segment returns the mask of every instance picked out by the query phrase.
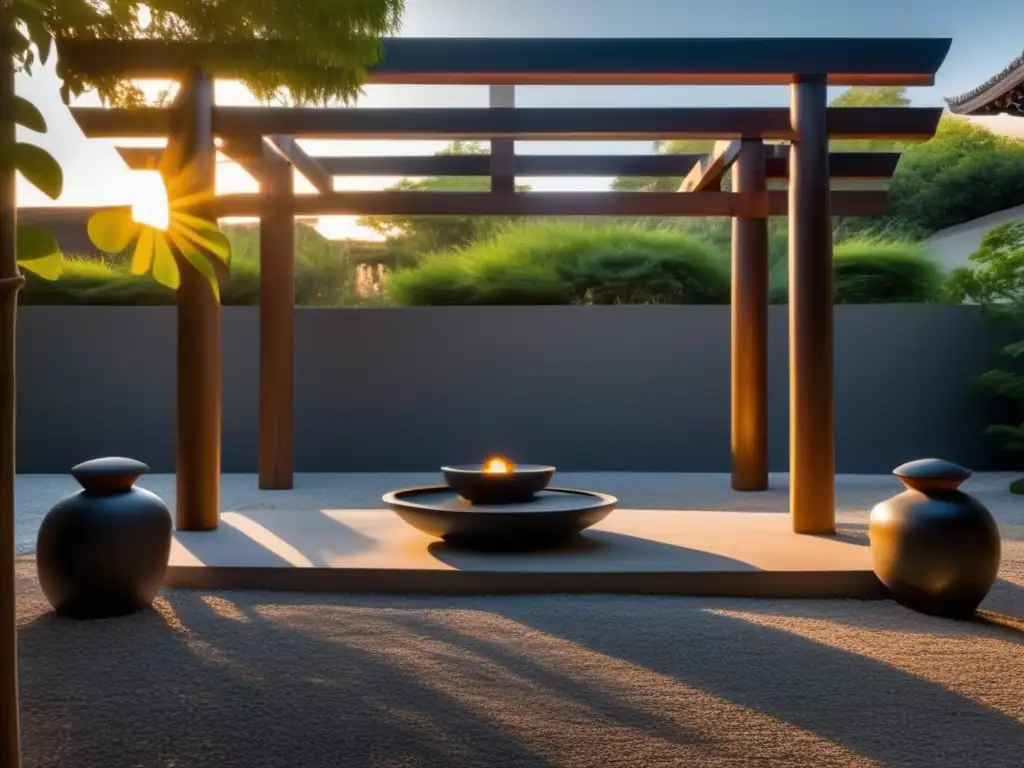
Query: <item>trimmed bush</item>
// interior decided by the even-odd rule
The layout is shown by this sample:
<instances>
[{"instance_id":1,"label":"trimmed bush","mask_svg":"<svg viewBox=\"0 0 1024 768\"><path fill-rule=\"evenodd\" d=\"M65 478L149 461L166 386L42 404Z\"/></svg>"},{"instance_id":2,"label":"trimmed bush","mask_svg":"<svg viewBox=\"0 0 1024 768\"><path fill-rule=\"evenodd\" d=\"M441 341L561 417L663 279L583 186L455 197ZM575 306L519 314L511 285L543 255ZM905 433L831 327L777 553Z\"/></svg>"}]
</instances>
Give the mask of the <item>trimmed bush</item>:
<instances>
[{"instance_id":1,"label":"trimmed bush","mask_svg":"<svg viewBox=\"0 0 1024 768\"><path fill-rule=\"evenodd\" d=\"M490 238L455 251L430 255L415 267L394 273L389 282L389 296L394 304L408 306L530 304L714 304L728 302L730 293L728 257L705 243L673 228L650 228L626 225L534 221L509 225Z\"/></svg>"},{"instance_id":2,"label":"trimmed bush","mask_svg":"<svg viewBox=\"0 0 1024 768\"><path fill-rule=\"evenodd\" d=\"M834 246L835 304L916 303L932 303L940 300L944 278L942 270L921 245L907 242L887 242L868 240L851 240ZM785 303L788 299L788 287L786 283L786 263L780 263L773 272L772 302Z\"/></svg>"}]
</instances>

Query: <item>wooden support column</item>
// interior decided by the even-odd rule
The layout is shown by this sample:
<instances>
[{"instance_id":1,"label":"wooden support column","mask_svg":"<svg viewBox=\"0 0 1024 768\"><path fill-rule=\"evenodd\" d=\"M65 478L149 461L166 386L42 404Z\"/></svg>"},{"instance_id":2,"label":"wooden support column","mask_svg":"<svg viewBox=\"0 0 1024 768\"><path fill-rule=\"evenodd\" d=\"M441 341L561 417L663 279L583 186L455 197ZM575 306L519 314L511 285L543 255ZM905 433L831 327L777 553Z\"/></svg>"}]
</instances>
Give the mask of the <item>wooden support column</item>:
<instances>
[{"instance_id":1,"label":"wooden support column","mask_svg":"<svg viewBox=\"0 0 1024 768\"><path fill-rule=\"evenodd\" d=\"M270 146L265 146L261 171L262 211L260 223L259 412L259 443L258 452L259 488L265 490L285 490L293 488L294 272L295 230L294 223L294 177L292 165Z\"/></svg>"},{"instance_id":2,"label":"wooden support column","mask_svg":"<svg viewBox=\"0 0 1024 768\"><path fill-rule=\"evenodd\" d=\"M731 419L732 489L742 491L760 491L768 488L767 340L769 274L767 218L732 218L731 380ZM763 192L766 188L766 154L762 140L744 140L732 170L732 191L742 193Z\"/></svg>"},{"instance_id":3,"label":"wooden support column","mask_svg":"<svg viewBox=\"0 0 1024 768\"><path fill-rule=\"evenodd\" d=\"M494 139L490 141L491 177L491 191L512 194L515 190L515 142L511 139ZM489 104L490 108L510 109L515 107L515 85L491 85L489 93Z\"/></svg>"},{"instance_id":4,"label":"wooden support column","mask_svg":"<svg viewBox=\"0 0 1024 768\"><path fill-rule=\"evenodd\" d=\"M178 394L176 479L177 483L176 520L178 530L214 530L219 524L219 484L221 465L222 372L220 307L206 278L188 263L180 260L181 282L177 294ZM212 199L215 187L215 149L213 131L213 82L201 71L194 71L184 83L175 111L171 136L172 150L177 160L172 171L180 174L177 186L183 195L201 194ZM209 218L208 205L202 204L189 209L194 215Z\"/></svg>"},{"instance_id":5,"label":"wooden support column","mask_svg":"<svg viewBox=\"0 0 1024 768\"><path fill-rule=\"evenodd\" d=\"M17 768L21 765L20 747L17 634L16 614L14 514L16 377L15 372L15 355L17 295L24 281L19 272L16 259L16 176L14 166L0 162L0 314L0 423L0 767ZM14 101L15 85L13 50L14 21L7 2L0 4L0 154L15 143Z\"/></svg>"},{"instance_id":6,"label":"wooden support column","mask_svg":"<svg viewBox=\"0 0 1024 768\"><path fill-rule=\"evenodd\" d=\"M830 534L835 532L835 494L833 362L833 262L830 202L826 77L817 75L798 77L791 87L791 118L794 137L790 153L789 211L790 465L790 503L793 531L806 534Z\"/></svg>"}]
</instances>

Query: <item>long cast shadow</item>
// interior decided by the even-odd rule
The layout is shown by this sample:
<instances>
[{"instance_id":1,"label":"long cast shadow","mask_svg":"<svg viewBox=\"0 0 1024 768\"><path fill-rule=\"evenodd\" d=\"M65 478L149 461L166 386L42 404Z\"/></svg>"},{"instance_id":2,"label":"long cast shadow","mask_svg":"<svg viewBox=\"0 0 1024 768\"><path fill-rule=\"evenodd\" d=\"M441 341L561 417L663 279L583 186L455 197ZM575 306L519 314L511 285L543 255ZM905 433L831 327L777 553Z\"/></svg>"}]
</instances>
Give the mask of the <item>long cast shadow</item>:
<instances>
[{"instance_id":1,"label":"long cast shadow","mask_svg":"<svg viewBox=\"0 0 1024 768\"><path fill-rule=\"evenodd\" d=\"M629 643L613 628L631 619L608 614L607 607L627 605L618 598L605 598L600 605L583 600L570 613L560 612L555 620L542 612L522 609L510 601L496 608L505 618L636 665L810 731L872 759L899 766L1016 765L1015 749L1007 746L1024 740L1024 727L1014 719L951 690L878 661L773 628L700 609L710 601L678 601L672 625L680 634L675 645L662 627L659 642ZM686 642L686 630L700 630L707 642ZM714 604L726 607L733 601L722 600Z\"/></svg>"},{"instance_id":2,"label":"long cast shadow","mask_svg":"<svg viewBox=\"0 0 1024 768\"><path fill-rule=\"evenodd\" d=\"M549 760L424 679L401 668L388 657L341 642L328 642L262 618L257 608L258 592L246 595L240 615L232 619L216 614L198 593L183 591L167 595L174 612L170 622L153 611L105 622L71 622L47 613L21 629L25 768L60 765L78 768L107 768L118 765L243 767L298 766L313 768L345 766L554 766Z\"/></svg>"}]
</instances>

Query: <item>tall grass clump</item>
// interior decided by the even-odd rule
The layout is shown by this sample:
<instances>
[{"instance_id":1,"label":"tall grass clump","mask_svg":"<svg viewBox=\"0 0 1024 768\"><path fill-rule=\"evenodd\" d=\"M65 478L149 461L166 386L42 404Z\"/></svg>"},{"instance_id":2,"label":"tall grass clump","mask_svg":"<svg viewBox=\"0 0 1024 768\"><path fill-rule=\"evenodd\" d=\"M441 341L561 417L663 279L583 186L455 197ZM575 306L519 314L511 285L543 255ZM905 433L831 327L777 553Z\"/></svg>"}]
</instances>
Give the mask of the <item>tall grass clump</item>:
<instances>
[{"instance_id":1,"label":"tall grass clump","mask_svg":"<svg viewBox=\"0 0 1024 768\"><path fill-rule=\"evenodd\" d=\"M396 272L389 281L388 294L393 304L408 306L468 305L603 304L718 304L730 300L728 256L706 243L671 227L655 228L625 224L546 221L511 223L493 236L457 250L428 255L416 266Z\"/></svg>"}]
</instances>

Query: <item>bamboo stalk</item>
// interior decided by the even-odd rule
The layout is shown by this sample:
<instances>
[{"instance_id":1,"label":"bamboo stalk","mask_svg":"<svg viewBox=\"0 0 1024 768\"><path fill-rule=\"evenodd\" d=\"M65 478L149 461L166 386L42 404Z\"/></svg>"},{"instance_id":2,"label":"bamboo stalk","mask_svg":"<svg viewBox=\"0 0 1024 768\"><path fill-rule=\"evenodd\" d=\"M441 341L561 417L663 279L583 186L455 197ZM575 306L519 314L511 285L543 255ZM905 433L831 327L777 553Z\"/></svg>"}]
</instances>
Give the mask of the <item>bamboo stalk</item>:
<instances>
[{"instance_id":1,"label":"bamboo stalk","mask_svg":"<svg viewBox=\"0 0 1024 768\"><path fill-rule=\"evenodd\" d=\"M15 346L17 294L24 281L18 270L16 255L16 176L12 161L0 164L0 366L0 515L0 646L0 764L6 768L17 768L21 765L20 744L14 541L15 415L16 403L15 392L16 370ZM7 0L0 2L0 147L12 147L15 141L14 96L13 16Z\"/></svg>"}]
</instances>

